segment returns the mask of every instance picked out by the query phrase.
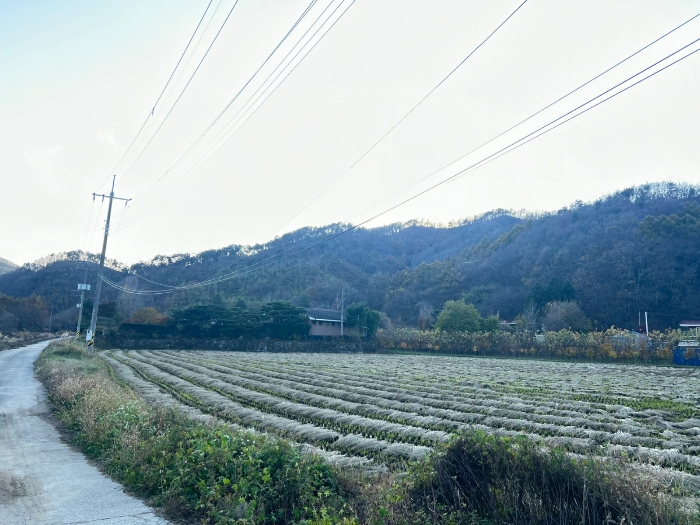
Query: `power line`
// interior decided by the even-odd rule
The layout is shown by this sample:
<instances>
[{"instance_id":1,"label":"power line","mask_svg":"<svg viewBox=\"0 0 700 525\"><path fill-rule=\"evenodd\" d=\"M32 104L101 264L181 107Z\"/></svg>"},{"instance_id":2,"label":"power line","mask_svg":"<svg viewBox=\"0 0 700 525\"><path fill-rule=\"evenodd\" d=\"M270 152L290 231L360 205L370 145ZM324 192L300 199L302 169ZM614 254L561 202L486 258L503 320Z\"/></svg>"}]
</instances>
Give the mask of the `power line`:
<instances>
[{"instance_id":1,"label":"power line","mask_svg":"<svg viewBox=\"0 0 700 525\"><path fill-rule=\"evenodd\" d=\"M209 27L214 19L223 1L224 0L219 0L208 21L201 33L198 39L189 56L175 79L175 83L177 83L191 61L205 36Z\"/></svg>"},{"instance_id":2,"label":"power line","mask_svg":"<svg viewBox=\"0 0 700 525\"><path fill-rule=\"evenodd\" d=\"M279 257L295 249L290 248L230 274L198 283L179 287L169 290L135 290L121 286L108 279L103 277L107 284L124 292L147 295L157 295L206 286L244 275L251 272L312 249L318 246L356 229L386 214L434 189L499 158L552 131L562 125L586 113L592 109L623 93L698 52L700 48L696 49L616 92L575 114L575 112L620 86L624 84L700 40L699 38L625 80L545 125L515 141L466 168L422 191L355 225L349 227L309 246L297 250L281 258Z\"/></svg>"},{"instance_id":3,"label":"power line","mask_svg":"<svg viewBox=\"0 0 700 525\"><path fill-rule=\"evenodd\" d=\"M124 160L150 119L154 114L155 109L162 97L171 81L190 45L209 9L213 0L210 0L205 10L180 57L176 65L170 75L159 96L153 105L151 112L149 112L145 120L130 144L112 171L110 175L115 172ZM89 234L90 226L88 225L86 236ZM109 179L106 178L102 185Z\"/></svg>"},{"instance_id":4,"label":"power line","mask_svg":"<svg viewBox=\"0 0 700 525\"><path fill-rule=\"evenodd\" d=\"M493 154L470 166L450 177L370 218L344 230L307 248L301 249L286 257L290 257L297 254L329 241L336 237L351 231L417 198L431 190L455 179L465 173L482 166L512 151L559 126L560 125L584 113L603 102L632 87L640 82L673 65L673 63L632 85L613 95L580 113L575 115L538 135L530 137L538 132L579 109L631 79L637 76L660 62L686 48L693 43L687 45L658 62L648 67L619 84L597 96L585 103L518 140L499 150ZM173 287L175 291L186 289L195 288L219 282L240 275L240 273L234 272L226 276L219 278L206 280L202 282L182 287ZM273 264L280 261L272 259L277 259L282 255L294 249L293 247L273 255L257 263L252 264L247 268L260 269L255 266L263 267L266 266L265 262L269 261ZM171 293L162 291L144 291L139 293L149 294L152 293Z\"/></svg>"},{"instance_id":5,"label":"power line","mask_svg":"<svg viewBox=\"0 0 700 525\"><path fill-rule=\"evenodd\" d=\"M116 171L140 135L147 123L154 114L155 109L166 90L179 66L200 26L209 9L213 0L210 0L206 8L186 46L175 67L171 73L166 83L148 115L129 146L113 170L112 173Z\"/></svg>"},{"instance_id":6,"label":"power line","mask_svg":"<svg viewBox=\"0 0 700 525\"><path fill-rule=\"evenodd\" d=\"M280 74L264 89L263 94L268 90L270 86L274 85L276 86L267 94L263 100L247 118L246 121L250 119L265 102L283 83L323 39L328 33L342 18L357 0L352 0L346 8L304 54L295 64L293 68L275 85L282 73L289 67L304 49L314 38L323 27L334 15L343 4L345 0L341 0L337 7L319 27L310 38L287 64ZM289 55L304 39L329 7L333 4L333 0L330 4L312 24L268 77L243 106L244 108L252 98L254 98L270 77L284 62ZM172 170L206 134L224 113L222 111L184 154L180 156L170 168L154 182L154 184ZM153 209L152 207L144 207L141 212L134 214L129 222L123 226L126 228L137 222ZM161 191L161 194L171 187L179 180L193 171L200 153L184 172L180 174L179 178L172 182ZM241 113L241 110L226 124L225 129L227 125ZM253 102L249 109L254 106L262 95ZM137 197L142 194L147 190L144 190L137 195ZM221 135L220 131L217 136Z\"/></svg>"},{"instance_id":7,"label":"power line","mask_svg":"<svg viewBox=\"0 0 700 525\"><path fill-rule=\"evenodd\" d=\"M422 98L383 135L342 173L337 177L298 212L283 225L280 230L284 228L310 206L312 205L349 172L358 164L370 153L407 118L429 97L444 83L509 20L524 6L527 0L525 0L483 40Z\"/></svg>"},{"instance_id":8,"label":"power line","mask_svg":"<svg viewBox=\"0 0 700 525\"><path fill-rule=\"evenodd\" d=\"M692 17L633 53L577 87L544 107L483 143L444 166L415 182L411 187L412 188L424 181L431 178L442 171L479 150L516 128L535 117L556 104L570 96L640 53L676 31L700 16L700 12ZM285 224L285 226L311 205L313 201L304 208Z\"/></svg>"},{"instance_id":9,"label":"power line","mask_svg":"<svg viewBox=\"0 0 700 525\"><path fill-rule=\"evenodd\" d=\"M484 143L474 149L422 179L412 186L413 187L424 180L428 179L452 165L458 161L473 153L510 131L526 122L544 111L607 73L658 42L687 24L699 16L700 14L697 14L651 42L597 75L548 105ZM139 276L150 283L166 287L171 287L171 286L144 278ZM218 274L233 265L235 261L221 268L216 273Z\"/></svg>"},{"instance_id":10,"label":"power line","mask_svg":"<svg viewBox=\"0 0 700 525\"><path fill-rule=\"evenodd\" d=\"M236 119L242 112L244 116L252 106L253 107L262 96L279 78L286 69L299 55L308 44L332 17L342 5L345 0L342 0L331 13L327 19L322 23L310 38L295 55L285 66L279 74L268 84L269 79L275 74L290 55L303 40L334 2L332 1L328 5L296 43L262 83L237 112L225 125L223 129L218 133L214 140L218 140L218 137L225 133L225 129L235 120L234 126L243 118L236 120ZM159 180L170 172L175 165L185 156L183 155L157 180ZM213 125L223 115L222 111L217 118L205 131L205 133L210 130ZM205 134L203 133L197 141L191 146L194 147ZM255 98L252 104L248 106L252 99ZM185 154L189 152L193 148L189 148ZM260 93L261 89L263 90L260 96L256 96ZM248 109L243 110L247 105ZM194 161L190 166L190 167L194 165ZM229 104L224 111L231 105ZM263 101L267 100L268 96Z\"/></svg>"},{"instance_id":11,"label":"power line","mask_svg":"<svg viewBox=\"0 0 700 525\"><path fill-rule=\"evenodd\" d=\"M126 170L123 175L126 176L134 165L140 158L154 139L170 115L185 92L215 43L234 10L240 0L235 0L233 5L221 26L191 76L164 118L149 140L135 159Z\"/></svg>"},{"instance_id":12,"label":"power line","mask_svg":"<svg viewBox=\"0 0 700 525\"><path fill-rule=\"evenodd\" d=\"M274 54L286 40L317 2L317 0L312 1L281 40L254 73L245 83L231 100L227 104L224 108L199 136L191 146L159 177L151 184L151 188L155 184L171 171L201 140L211 129L238 98L244 90L251 82ZM137 197L149 189L150 187L140 192ZM310 29L301 37L303 39ZM312 26L318 21L318 17Z\"/></svg>"},{"instance_id":13,"label":"power line","mask_svg":"<svg viewBox=\"0 0 700 525\"><path fill-rule=\"evenodd\" d=\"M328 29L282 79L279 83L275 84L288 68L304 50L323 27L335 14L346 0L342 0L321 25L316 30L313 34L287 63L269 84L269 79L275 74L289 56L304 39L313 26L305 33L252 95L216 135L214 139L204 151L200 152L173 184L197 169L210 157L212 153L228 140L246 123L313 49L333 26L338 21L355 1L353 0L348 7ZM314 26L333 3L332 1L314 23ZM158 180L165 176L172 169L173 165ZM241 125L232 132L231 131L242 121ZM274 85L273 91L267 91ZM262 102L256 105L264 95ZM252 112L248 113L254 106L255 108ZM224 136L230 132L229 137Z\"/></svg>"}]
</instances>

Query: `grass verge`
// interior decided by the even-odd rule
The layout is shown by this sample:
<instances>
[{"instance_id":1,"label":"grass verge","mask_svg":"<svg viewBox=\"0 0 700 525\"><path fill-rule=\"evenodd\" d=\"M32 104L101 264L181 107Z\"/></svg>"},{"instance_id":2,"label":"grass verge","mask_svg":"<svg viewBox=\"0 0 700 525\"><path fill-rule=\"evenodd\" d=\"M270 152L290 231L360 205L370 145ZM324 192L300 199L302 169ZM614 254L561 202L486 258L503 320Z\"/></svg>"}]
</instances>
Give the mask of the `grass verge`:
<instances>
[{"instance_id":1,"label":"grass verge","mask_svg":"<svg viewBox=\"0 0 700 525\"><path fill-rule=\"evenodd\" d=\"M50 345L36 362L37 375L46 386L57 414L84 453L100 462L107 473L128 488L164 509L167 515L193 522L220 524L297 523L327 525L345 523L398 525L421 524L615 524L700 525L697 513L691 513L652 482L621 464L590 459L577 459L561 451L546 449L524 438L507 438L474 431L456 437L450 443L439 446L428 459L412 464L406 472L375 475L338 471L319 457L300 453L300 449L281 439L188 420L174 411L151 407L115 378L105 361L88 355L79 345L64 342Z\"/></svg>"}]
</instances>

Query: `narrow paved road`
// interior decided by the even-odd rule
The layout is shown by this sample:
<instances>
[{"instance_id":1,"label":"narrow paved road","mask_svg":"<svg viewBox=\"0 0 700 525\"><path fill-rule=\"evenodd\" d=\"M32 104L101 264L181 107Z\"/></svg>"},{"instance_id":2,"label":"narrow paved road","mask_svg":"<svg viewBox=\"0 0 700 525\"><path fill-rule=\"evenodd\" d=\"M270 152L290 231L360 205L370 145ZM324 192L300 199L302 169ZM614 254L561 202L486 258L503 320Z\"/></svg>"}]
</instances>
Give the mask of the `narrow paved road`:
<instances>
[{"instance_id":1,"label":"narrow paved road","mask_svg":"<svg viewBox=\"0 0 700 525\"><path fill-rule=\"evenodd\" d=\"M166 521L155 516L149 508L139 500L125 494L120 485L112 481L87 462L84 456L61 441L58 432L46 418L49 413L44 388L33 375L33 363L47 343L43 342L18 349L0 352L0 524L7 525L43 524L58 525L77 524L122 525L167 525Z\"/></svg>"}]
</instances>

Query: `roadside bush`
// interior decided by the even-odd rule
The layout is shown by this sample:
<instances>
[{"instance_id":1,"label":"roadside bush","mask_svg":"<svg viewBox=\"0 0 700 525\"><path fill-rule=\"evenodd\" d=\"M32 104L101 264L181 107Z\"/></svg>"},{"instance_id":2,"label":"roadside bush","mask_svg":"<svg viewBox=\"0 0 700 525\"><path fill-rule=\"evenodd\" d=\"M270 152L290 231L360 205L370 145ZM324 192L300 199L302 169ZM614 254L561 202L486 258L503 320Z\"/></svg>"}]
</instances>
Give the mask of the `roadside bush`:
<instances>
[{"instance_id":1,"label":"roadside bush","mask_svg":"<svg viewBox=\"0 0 700 525\"><path fill-rule=\"evenodd\" d=\"M681 523L689 520L672 500L655 496L659 488L620 466L595 460L577 460L559 450L544 449L525 438L512 438L486 434L480 431L472 431L443 446L425 463L416 464L404 479L391 489L384 512L395 523L435 523L552 524L610 523L661 524Z\"/></svg>"},{"instance_id":2,"label":"roadside bush","mask_svg":"<svg viewBox=\"0 0 700 525\"><path fill-rule=\"evenodd\" d=\"M338 510L344 507L335 471L320 457L301 453L299 448L279 439L223 426L210 426L189 420L173 410L154 409L112 378L105 363L98 358L87 356L82 348L74 344L50 345L37 362L37 373L47 387L50 398L75 442L87 455L100 461L108 474L157 505L163 506L170 515L204 523L336 523Z\"/></svg>"}]
</instances>

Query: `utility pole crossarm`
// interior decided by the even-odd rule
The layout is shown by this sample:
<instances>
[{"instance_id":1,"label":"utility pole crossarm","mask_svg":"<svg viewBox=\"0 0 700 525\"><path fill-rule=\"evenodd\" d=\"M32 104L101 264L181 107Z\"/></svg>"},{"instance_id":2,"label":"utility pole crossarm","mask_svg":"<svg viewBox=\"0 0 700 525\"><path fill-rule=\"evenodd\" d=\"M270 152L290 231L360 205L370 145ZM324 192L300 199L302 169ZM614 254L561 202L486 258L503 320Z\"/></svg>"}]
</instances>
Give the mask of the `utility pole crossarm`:
<instances>
[{"instance_id":1,"label":"utility pole crossarm","mask_svg":"<svg viewBox=\"0 0 700 525\"><path fill-rule=\"evenodd\" d=\"M94 342L94 338L99 307L102 284L102 279L104 271L104 264L111 217L112 206L115 199L125 201L125 206L131 199L114 196L114 187L116 176L114 174L111 192L109 195L99 194L93 193L93 202L97 196L101 197L103 202L105 198L109 199L108 212L105 227L103 244L98 272L92 315L91 319L90 328L87 334L86 338L89 350L91 352Z\"/></svg>"},{"instance_id":2,"label":"utility pole crossarm","mask_svg":"<svg viewBox=\"0 0 700 525\"><path fill-rule=\"evenodd\" d=\"M93 193L93 201L94 201L96 197L101 197L103 201L107 198L107 199L111 198L114 200L119 200L127 202L127 203L133 199L129 198L124 198L113 196L102 194Z\"/></svg>"}]
</instances>

